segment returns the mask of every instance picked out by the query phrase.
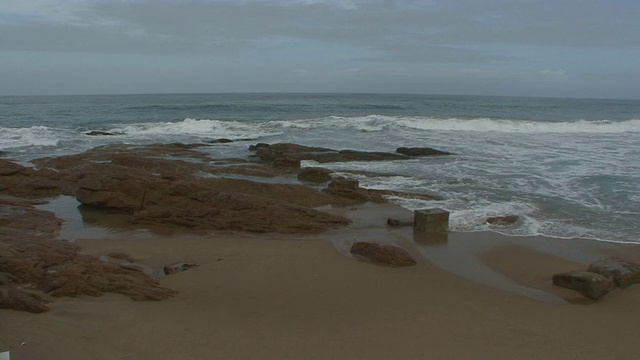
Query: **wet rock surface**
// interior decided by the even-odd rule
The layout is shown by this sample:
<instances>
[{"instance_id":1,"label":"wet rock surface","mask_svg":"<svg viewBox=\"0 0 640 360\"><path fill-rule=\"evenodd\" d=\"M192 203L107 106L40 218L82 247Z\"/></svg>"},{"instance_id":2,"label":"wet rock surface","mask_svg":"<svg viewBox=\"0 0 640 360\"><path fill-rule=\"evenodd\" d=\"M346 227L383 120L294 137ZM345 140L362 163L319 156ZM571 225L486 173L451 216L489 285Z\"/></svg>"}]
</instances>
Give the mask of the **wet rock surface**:
<instances>
[{"instance_id":1,"label":"wet rock surface","mask_svg":"<svg viewBox=\"0 0 640 360\"><path fill-rule=\"evenodd\" d=\"M407 251L398 247L391 245L383 245L367 242L355 242L350 249L350 253L356 256L364 259L375 264L393 267L399 267L415 265L416 262Z\"/></svg>"},{"instance_id":2,"label":"wet rock surface","mask_svg":"<svg viewBox=\"0 0 640 360\"><path fill-rule=\"evenodd\" d=\"M396 153L414 157L421 156L431 156L450 155L454 154L447 152L427 147L400 147L396 149Z\"/></svg>"},{"instance_id":3,"label":"wet rock surface","mask_svg":"<svg viewBox=\"0 0 640 360\"><path fill-rule=\"evenodd\" d=\"M552 279L554 285L575 290L587 297L596 300L603 296L616 287L625 288L631 285L640 283L640 265L628 261L618 257L611 257L613 258L601 259L591 264L586 271L575 271L564 273L554 274Z\"/></svg>"},{"instance_id":4,"label":"wet rock surface","mask_svg":"<svg viewBox=\"0 0 640 360\"><path fill-rule=\"evenodd\" d=\"M84 295L99 296L107 292L123 294L135 300L162 300L177 294L174 290L159 286L158 281L137 269L103 261L95 257L79 253L79 249L76 245L66 241L56 239L62 223L53 213L35 208L27 202L6 197L0 197L0 211L3 215L0 230L0 308L37 312L47 311L46 301L44 294L55 297Z\"/></svg>"},{"instance_id":5,"label":"wet rock surface","mask_svg":"<svg viewBox=\"0 0 640 360\"><path fill-rule=\"evenodd\" d=\"M256 232L314 233L349 224L350 219L316 209L320 207L347 206L368 201L386 202L386 196L403 194L361 188L356 179L340 178L332 179L330 170L322 169L299 170L301 160L314 160L319 162L396 160L409 158L400 154L327 149L290 144L258 144L252 147L256 156L247 155L247 159L211 159L202 148L208 144L162 144L146 146L114 145L98 147L79 154L33 160L34 168L0 159L0 300L0 307L35 312L47 311L47 302L58 296L100 295L106 292L123 294L135 300L161 300L175 295L175 291L159 286L158 281L143 272L143 267L129 265L127 254L113 254L100 258L82 254L75 244L57 238L62 222L52 213L33 207L61 194L72 195L85 206L120 212L136 223L179 227L198 230L232 230ZM391 266L406 266L416 263L404 250L392 246L354 244L353 253L375 263ZM267 179L281 177L295 180L299 173L299 181L324 182L331 181L324 192L299 184L247 180L243 176Z\"/></svg>"},{"instance_id":6,"label":"wet rock surface","mask_svg":"<svg viewBox=\"0 0 640 360\"><path fill-rule=\"evenodd\" d=\"M61 191L59 182L60 178L56 172L49 169L38 170L33 168L29 168L6 160L0 159L0 194L29 198L34 198L49 197L59 195Z\"/></svg>"},{"instance_id":7,"label":"wet rock surface","mask_svg":"<svg viewBox=\"0 0 640 360\"><path fill-rule=\"evenodd\" d=\"M301 181L319 184L329 182L332 178L331 174L333 173L331 170L323 168L315 167L308 167L300 170L296 178Z\"/></svg>"},{"instance_id":8,"label":"wet rock surface","mask_svg":"<svg viewBox=\"0 0 640 360\"><path fill-rule=\"evenodd\" d=\"M299 160L313 160L321 163L336 162L363 161L378 161L399 160L408 159L408 156L400 154L383 152L370 152L350 150L335 150L327 148L317 147L310 147L294 144L287 143L271 144L256 144L249 149L255 151L255 155L265 162L273 162L278 159L285 158Z\"/></svg>"},{"instance_id":9,"label":"wet rock surface","mask_svg":"<svg viewBox=\"0 0 640 360\"><path fill-rule=\"evenodd\" d=\"M613 258L603 259L594 263L589 266L588 271L600 274L608 278L614 282L616 286L623 288L627 287L633 284L640 284L640 265L625 260L614 256Z\"/></svg>"},{"instance_id":10,"label":"wet rock surface","mask_svg":"<svg viewBox=\"0 0 640 360\"><path fill-rule=\"evenodd\" d=\"M596 300L609 293L614 286L612 281L606 277L592 272L584 271L571 271L573 272L562 273L553 275L552 281L554 285L569 289L575 290L579 292L583 295L591 299Z\"/></svg>"}]
</instances>

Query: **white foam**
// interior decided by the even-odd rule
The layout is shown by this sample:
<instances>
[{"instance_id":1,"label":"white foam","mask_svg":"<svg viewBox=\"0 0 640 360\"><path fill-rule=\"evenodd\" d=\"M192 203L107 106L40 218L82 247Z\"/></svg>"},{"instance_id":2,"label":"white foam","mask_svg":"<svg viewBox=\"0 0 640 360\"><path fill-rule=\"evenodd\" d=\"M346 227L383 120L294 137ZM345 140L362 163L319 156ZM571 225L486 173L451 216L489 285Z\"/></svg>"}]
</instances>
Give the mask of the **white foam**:
<instances>
[{"instance_id":1,"label":"white foam","mask_svg":"<svg viewBox=\"0 0 640 360\"><path fill-rule=\"evenodd\" d=\"M129 136L163 136L180 135L210 137L222 137L231 139L252 138L259 136L264 136L273 135L281 133L276 131L270 130L257 124L237 122L238 121L223 121L207 119L197 119L187 118L182 121L176 122L145 123L130 125L123 128L110 130L116 132L121 132Z\"/></svg>"},{"instance_id":2,"label":"white foam","mask_svg":"<svg viewBox=\"0 0 640 360\"><path fill-rule=\"evenodd\" d=\"M311 119L272 121L268 122L269 126L282 129L351 129L364 132L380 132L397 126L396 121L399 117L378 115L366 115L368 116L351 117L331 116L319 118Z\"/></svg>"},{"instance_id":3,"label":"white foam","mask_svg":"<svg viewBox=\"0 0 640 360\"><path fill-rule=\"evenodd\" d=\"M618 122L614 122L606 120L599 120L593 121L581 120L569 122L539 122L520 120L494 119L488 118L463 119L451 118L414 117L397 118L397 123L408 128L423 130L464 131L522 133L611 133L640 132L640 119L635 119Z\"/></svg>"},{"instance_id":4,"label":"white foam","mask_svg":"<svg viewBox=\"0 0 640 360\"><path fill-rule=\"evenodd\" d=\"M322 118L279 121L270 121L268 126L284 129L310 129L325 128L352 129L365 132L378 132L402 127L406 129L413 129L429 131L463 131L486 132L522 133L559 133L563 134L578 133L595 133L599 134L610 133L640 132L640 119L632 119L624 121L594 120L585 120L550 122L509 119L476 118L472 119L446 118L415 116L389 116L373 114L365 116L346 117L338 116L330 116Z\"/></svg>"},{"instance_id":5,"label":"white foam","mask_svg":"<svg viewBox=\"0 0 640 360\"><path fill-rule=\"evenodd\" d=\"M45 126L35 126L27 128L0 128L0 149L9 149L34 146L56 146L60 140L57 134L51 129Z\"/></svg>"}]
</instances>

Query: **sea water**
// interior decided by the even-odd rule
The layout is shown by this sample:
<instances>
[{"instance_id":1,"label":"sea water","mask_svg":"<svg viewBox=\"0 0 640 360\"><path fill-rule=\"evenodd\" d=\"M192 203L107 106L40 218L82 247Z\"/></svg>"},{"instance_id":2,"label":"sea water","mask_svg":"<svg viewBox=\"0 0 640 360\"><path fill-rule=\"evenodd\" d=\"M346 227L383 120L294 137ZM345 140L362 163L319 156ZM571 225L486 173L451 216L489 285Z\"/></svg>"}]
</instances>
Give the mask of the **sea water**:
<instances>
[{"instance_id":1,"label":"sea water","mask_svg":"<svg viewBox=\"0 0 640 360\"><path fill-rule=\"evenodd\" d=\"M416 95L330 94L180 94L171 95L59 96L0 97L0 155L26 164L33 158L73 154L106 144L199 143L224 138L237 141L201 148L215 158L250 157L248 146L260 142L271 143L286 142L339 149L394 152L397 147L430 147L454 153L450 156L417 158L401 161L334 163L321 165L344 175L357 178L362 187L437 194L443 199L431 201L402 197L390 199L409 210L434 207L450 210L451 231L494 231L509 235L541 235L558 238L581 238L619 242L640 242L640 100L576 99ZM521 219L513 226L497 227L486 224L487 215L517 214ZM109 131L118 136L87 136L91 130ZM305 161L302 166L317 166L312 161Z\"/></svg>"}]
</instances>

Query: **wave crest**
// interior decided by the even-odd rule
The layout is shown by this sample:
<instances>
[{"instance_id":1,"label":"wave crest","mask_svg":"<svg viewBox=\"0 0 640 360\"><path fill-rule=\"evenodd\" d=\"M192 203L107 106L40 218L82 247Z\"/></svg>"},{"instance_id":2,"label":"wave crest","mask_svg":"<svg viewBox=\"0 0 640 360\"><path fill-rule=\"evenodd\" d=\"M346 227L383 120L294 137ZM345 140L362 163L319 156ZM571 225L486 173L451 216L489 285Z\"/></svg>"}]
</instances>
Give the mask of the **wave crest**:
<instances>
[{"instance_id":1,"label":"wave crest","mask_svg":"<svg viewBox=\"0 0 640 360\"><path fill-rule=\"evenodd\" d=\"M398 124L404 127L422 130L465 131L490 132L525 133L611 133L640 132L640 119L633 119L625 121L616 122L605 120L596 120L592 121L584 120L580 120L568 122L549 122L482 118L469 119L447 118L432 118L413 117L409 118L400 118L397 120Z\"/></svg>"},{"instance_id":2,"label":"wave crest","mask_svg":"<svg viewBox=\"0 0 640 360\"><path fill-rule=\"evenodd\" d=\"M0 149L10 149L33 146L57 146L60 140L56 133L46 126L33 126L26 128L0 128Z\"/></svg>"}]
</instances>

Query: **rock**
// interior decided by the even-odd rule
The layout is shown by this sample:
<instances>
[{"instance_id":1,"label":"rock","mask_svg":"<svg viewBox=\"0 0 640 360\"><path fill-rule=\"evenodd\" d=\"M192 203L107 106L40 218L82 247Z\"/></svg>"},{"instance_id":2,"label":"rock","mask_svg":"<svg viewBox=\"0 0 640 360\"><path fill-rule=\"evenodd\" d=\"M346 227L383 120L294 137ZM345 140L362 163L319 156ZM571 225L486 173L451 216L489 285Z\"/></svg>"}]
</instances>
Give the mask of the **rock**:
<instances>
[{"instance_id":1,"label":"rock","mask_svg":"<svg viewBox=\"0 0 640 360\"><path fill-rule=\"evenodd\" d=\"M354 191L360 189L358 180L349 178L341 177L337 177L329 183L328 188L343 191Z\"/></svg>"},{"instance_id":2,"label":"rock","mask_svg":"<svg viewBox=\"0 0 640 360\"><path fill-rule=\"evenodd\" d=\"M86 135L93 136L115 136L116 134L111 132L105 131L93 130L95 131L91 131L84 134Z\"/></svg>"},{"instance_id":3,"label":"rock","mask_svg":"<svg viewBox=\"0 0 640 360\"><path fill-rule=\"evenodd\" d=\"M89 164L81 168L76 199L84 205L101 208L118 210L131 213L133 223L174 225L201 230L239 230L257 232L318 232L331 227L342 226L349 223L348 219L316 210L311 207L332 204L346 204L343 200L327 195L306 186L289 184L271 184L238 179L223 179L201 178L182 173L157 176L136 168L132 169L119 164Z\"/></svg>"},{"instance_id":4,"label":"rock","mask_svg":"<svg viewBox=\"0 0 640 360\"><path fill-rule=\"evenodd\" d=\"M382 152L370 152L350 150L341 150L339 151L327 148L317 147L310 147L294 144L286 143L282 143L270 145L261 143L250 147L262 161L271 162L279 158L287 158L301 160L312 160L323 163L332 162L365 161L382 161L407 159L407 156L399 154Z\"/></svg>"},{"instance_id":5,"label":"rock","mask_svg":"<svg viewBox=\"0 0 640 360\"><path fill-rule=\"evenodd\" d=\"M407 251L398 247L391 245L383 245L366 242L357 242L352 245L350 252L352 254L361 257L375 264L396 267L416 265L416 261L411 257Z\"/></svg>"},{"instance_id":6,"label":"rock","mask_svg":"<svg viewBox=\"0 0 640 360\"><path fill-rule=\"evenodd\" d=\"M519 219L519 216L515 215L506 215L502 216L495 216L489 217L486 219L486 223L493 225L504 226L512 225L516 223Z\"/></svg>"},{"instance_id":7,"label":"rock","mask_svg":"<svg viewBox=\"0 0 640 360\"><path fill-rule=\"evenodd\" d=\"M270 146L269 144L265 143L258 143L255 145L250 145L249 148L250 151L254 151L254 152L261 148L266 148Z\"/></svg>"},{"instance_id":8,"label":"rock","mask_svg":"<svg viewBox=\"0 0 640 360\"><path fill-rule=\"evenodd\" d=\"M452 153L447 152L427 147L409 147L411 148L404 147L400 147L396 149L397 153L405 155L414 157L419 156L426 156L447 155L452 155Z\"/></svg>"},{"instance_id":9,"label":"rock","mask_svg":"<svg viewBox=\"0 0 640 360\"><path fill-rule=\"evenodd\" d=\"M83 294L93 296L99 296L107 292L123 294L135 300L161 300L175 295L176 291L159 286L157 281L138 269L103 261L93 256L80 254L78 246L66 241L56 239L62 223L53 213L37 209L30 205L11 205L0 198L0 211L3 215L3 222L0 228L0 273L6 274L0 280L0 302L5 306L16 309L37 312L46 311L45 301L41 297L21 290L16 284L35 284L35 289L53 296L75 296Z\"/></svg>"},{"instance_id":10,"label":"rock","mask_svg":"<svg viewBox=\"0 0 640 360\"><path fill-rule=\"evenodd\" d=\"M640 265L616 257L603 259L594 263L589 266L588 271L603 275L615 283L616 286L623 288L633 284L640 283Z\"/></svg>"},{"instance_id":11,"label":"rock","mask_svg":"<svg viewBox=\"0 0 640 360\"><path fill-rule=\"evenodd\" d=\"M249 138L244 138L236 139L218 138L220 139L215 139L207 141L208 144L223 144L235 142L240 141L249 141L253 139Z\"/></svg>"},{"instance_id":12,"label":"rock","mask_svg":"<svg viewBox=\"0 0 640 360\"><path fill-rule=\"evenodd\" d=\"M366 201L383 203L388 201L383 197L388 193L384 191L365 189L359 187L359 183L356 179L352 179L343 177L336 177L330 182L324 192L331 195L342 197L359 202L368 202Z\"/></svg>"},{"instance_id":13,"label":"rock","mask_svg":"<svg viewBox=\"0 0 640 360\"><path fill-rule=\"evenodd\" d=\"M314 167L308 167L299 171L297 178L301 181L315 183L319 184L329 182L332 178L332 171L324 168Z\"/></svg>"},{"instance_id":14,"label":"rock","mask_svg":"<svg viewBox=\"0 0 640 360\"><path fill-rule=\"evenodd\" d=\"M220 139L216 139L208 141L207 142L212 144L229 143L233 142L234 141L226 138L218 138Z\"/></svg>"},{"instance_id":15,"label":"rock","mask_svg":"<svg viewBox=\"0 0 640 360\"><path fill-rule=\"evenodd\" d=\"M5 160L0 159L0 188L1 194L30 198L38 198L54 196L60 194L59 176L56 172L49 169L38 170L30 168Z\"/></svg>"},{"instance_id":16,"label":"rock","mask_svg":"<svg viewBox=\"0 0 640 360\"><path fill-rule=\"evenodd\" d=\"M288 168L294 168L299 169L301 161L298 159L296 159L288 157L281 157L273 160L273 166L277 167Z\"/></svg>"},{"instance_id":17,"label":"rock","mask_svg":"<svg viewBox=\"0 0 640 360\"><path fill-rule=\"evenodd\" d=\"M25 311L33 313L41 313L49 310L46 304L47 302L39 295L23 291L14 285L15 277L5 273L0 273L0 309L10 309L20 311Z\"/></svg>"},{"instance_id":18,"label":"rock","mask_svg":"<svg viewBox=\"0 0 640 360\"><path fill-rule=\"evenodd\" d=\"M605 276L596 273L585 271L573 271L571 272L554 274L552 279L554 285L578 291L583 295L594 300L596 300L610 292L610 291L614 286L613 281Z\"/></svg>"},{"instance_id":19,"label":"rock","mask_svg":"<svg viewBox=\"0 0 640 360\"><path fill-rule=\"evenodd\" d=\"M134 212L132 219L134 223L157 224L166 225L171 224L196 229L233 230L242 231L261 232L299 233L320 232L331 227L345 226L350 221L343 217L326 213L310 208L293 205L283 200L272 200L239 193L219 191L201 193L202 201L189 197L169 197L162 199L162 203L147 207L143 210Z\"/></svg>"}]
</instances>

